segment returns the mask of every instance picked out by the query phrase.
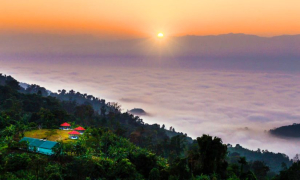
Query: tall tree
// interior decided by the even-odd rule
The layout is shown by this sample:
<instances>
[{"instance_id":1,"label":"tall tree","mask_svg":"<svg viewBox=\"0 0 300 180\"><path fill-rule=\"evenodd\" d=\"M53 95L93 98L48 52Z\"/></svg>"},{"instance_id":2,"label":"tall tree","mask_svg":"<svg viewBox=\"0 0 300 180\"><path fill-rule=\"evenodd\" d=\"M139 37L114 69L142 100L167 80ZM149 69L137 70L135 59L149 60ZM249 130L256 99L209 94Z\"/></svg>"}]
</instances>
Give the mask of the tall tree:
<instances>
[{"instance_id":1,"label":"tall tree","mask_svg":"<svg viewBox=\"0 0 300 180\"><path fill-rule=\"evenodd\" d=\"M240 171L241 175L243 172L243 168L245 164L246 166L247 162L245 157L240 157L240 159L238 161L239 164L241 164L241 173Z\"/></svg>"},{"instance_id":2,"label":"tall tree","mask_svg":"<svg viewBox=\"0 0 300 180\"><path fill-rule=\"evenodd\" d=\"M226 169L228 165L229 164L225 161L225 157L227 152L227 145L223 144L221 139L217 137L212 138L211 136L207 135L203 135L202 137L198 137L197 140L199 146L200 162L201 160L202 169L201 167L202 173L209 175L215 173L219 174L223 177L227 176L226 175Z\"/></svg>"}]
</instances>

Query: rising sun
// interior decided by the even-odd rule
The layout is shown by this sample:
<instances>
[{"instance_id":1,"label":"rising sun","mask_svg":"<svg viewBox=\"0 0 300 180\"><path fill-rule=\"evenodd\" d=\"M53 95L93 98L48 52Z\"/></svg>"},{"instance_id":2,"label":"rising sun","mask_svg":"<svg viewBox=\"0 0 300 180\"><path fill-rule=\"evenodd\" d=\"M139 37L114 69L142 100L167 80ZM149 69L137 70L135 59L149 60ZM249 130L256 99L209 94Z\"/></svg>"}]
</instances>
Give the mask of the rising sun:
<instances>
[{"instance_id":1,"label":"rising sun","mask_svg":"<svg viewBox=\"0 0 300 180\"><path fill-rule=\"evenodd\" d=\"M164 36L164 34L162 33L158 33L158 35L156 35L160 38L163 38Z\"/></svg>"}]
</instances>

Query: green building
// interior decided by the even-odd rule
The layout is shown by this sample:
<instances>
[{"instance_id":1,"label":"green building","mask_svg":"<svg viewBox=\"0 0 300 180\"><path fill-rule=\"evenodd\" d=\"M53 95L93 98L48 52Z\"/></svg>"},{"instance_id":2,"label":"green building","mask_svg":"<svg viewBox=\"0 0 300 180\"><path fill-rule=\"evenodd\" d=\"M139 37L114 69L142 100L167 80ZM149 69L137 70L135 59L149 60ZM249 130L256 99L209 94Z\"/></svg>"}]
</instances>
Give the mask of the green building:
<instances>
[{"instance_id":1,"label":"green building","mask_svg":"<svg viewBox=\"0 0 300 180\"><path fill-rule=\"evenodd\" d=\"M44 140L45 139L39 139L27 137L25 137L21 139L20 142L27 141L28 143L28 147L30 151L34 151L38 153L49 155L55 154L54 153L53 148L57 146L58 144L57 142Z\"/></svg>"}]
</instances>

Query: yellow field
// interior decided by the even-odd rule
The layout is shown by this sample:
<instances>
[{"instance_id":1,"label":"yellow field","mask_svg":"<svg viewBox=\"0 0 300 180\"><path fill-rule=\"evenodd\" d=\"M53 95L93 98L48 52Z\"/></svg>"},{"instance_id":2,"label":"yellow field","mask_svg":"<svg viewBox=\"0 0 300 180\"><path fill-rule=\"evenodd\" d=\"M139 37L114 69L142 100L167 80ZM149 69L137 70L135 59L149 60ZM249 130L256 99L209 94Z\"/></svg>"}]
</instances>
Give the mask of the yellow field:
<instances>
[{"instance_id":1,"label":"yellow field","mask_svg":"<svg viewBox=\"0 0 300 180\"><path fill-rule=\"evenodd\" d=\"M40 129L42 130L37 130L27 131L25 132L24 137L38 138L39 139L43 138L47 138L47 140L52 141L58 141L69 142L74 140L69 139L69 137L68 133L72 131L67 130L51 129Z\"/></svg>"}]
</instances>

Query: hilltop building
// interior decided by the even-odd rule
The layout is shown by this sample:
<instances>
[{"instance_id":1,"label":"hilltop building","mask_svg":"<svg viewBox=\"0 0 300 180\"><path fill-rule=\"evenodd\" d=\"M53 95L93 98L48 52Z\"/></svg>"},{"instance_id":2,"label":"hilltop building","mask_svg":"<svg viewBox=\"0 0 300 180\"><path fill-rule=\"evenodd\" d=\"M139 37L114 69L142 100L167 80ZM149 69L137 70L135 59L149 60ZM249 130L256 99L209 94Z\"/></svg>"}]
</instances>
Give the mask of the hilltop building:
<instances>
[{"instance_id":1,"label":"hilltop building","mask_svg":"<svg viewBox=\"0 0 300 180\"><path fill-rule=\"evenodd\" d=\"M45 140L46 139L39 139L27 137L25 137L21 139L20 142L27 141L28 143L28 149L31 151L43 154L50 155L54 154L53 148L55 148L58 144L57 142Z\"/></svg>"},{"instance_id":2,"label":"hilltop building","mask_svg":"<svg viewBox=\"0 0 300 180\"><path fill-rule=\"evenodd\" d=\"M80 126L74 129L74 130L80 133L81 134L83 134L85 130L83 127Z\"/></svg>"},{"instance_id":3,"label":"hilltop building","mask_svg":"<svg viewBox=\"0 0 300 180\"><path fill-rule=\"evenodd\" d=\"M70 130L71 129L71 125L69 123L66 122L62 124L60 126L61 131L62 130Z\"/></svg>"},{"instance_id":4,"label":"hilltop building","mask_svg":"<svg viewBox=\"0 0 300 180\"><path fill-rule=\"evenodd\" d=\"M69 135L69 139L79 139L79 137L80 133L76 131L72 131L68 133Z\"/></svg>"}]
</instances>

